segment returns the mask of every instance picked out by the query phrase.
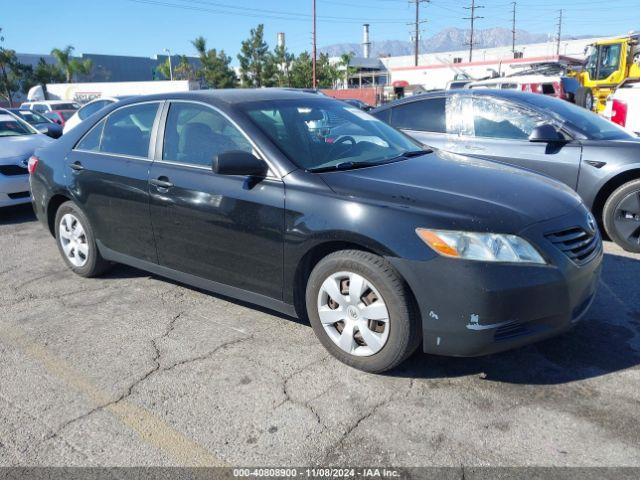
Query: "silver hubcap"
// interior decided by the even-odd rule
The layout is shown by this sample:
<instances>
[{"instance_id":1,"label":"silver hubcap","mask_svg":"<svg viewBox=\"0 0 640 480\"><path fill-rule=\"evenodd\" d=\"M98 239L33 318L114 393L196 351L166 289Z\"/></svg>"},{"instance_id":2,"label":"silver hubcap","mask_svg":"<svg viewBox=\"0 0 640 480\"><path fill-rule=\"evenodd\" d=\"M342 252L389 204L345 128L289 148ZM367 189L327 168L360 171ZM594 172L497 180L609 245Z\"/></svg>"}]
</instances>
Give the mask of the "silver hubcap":
<instances>
[{"instance_id":1,"label":"silver hubcap","mask_svg":"<svg viewBox=\"0 0 640 480\"><path fill-rule=\"evenodd\" d=\"M333 342L344 351L354 356L372 356L381 350L387 342L389 334L389 313L382 297L373 284L360 275L352 272L339 272L331 275L323 282L318 295L318 314L326 333Z\"/></svg>"},{"instance_id":2,"label":"silver hubcap","mask_svg":"<svg viewBox=\"0 0 640 480\"><path fill-rule=\"evenodd\" d=\"M77 267L81 267L85 265L88 258L89 248L85 231L78 219L72 214L65 214L61 219L59 227L59 240L65 255L72 264Z\"/></svg>"}]
</instances>

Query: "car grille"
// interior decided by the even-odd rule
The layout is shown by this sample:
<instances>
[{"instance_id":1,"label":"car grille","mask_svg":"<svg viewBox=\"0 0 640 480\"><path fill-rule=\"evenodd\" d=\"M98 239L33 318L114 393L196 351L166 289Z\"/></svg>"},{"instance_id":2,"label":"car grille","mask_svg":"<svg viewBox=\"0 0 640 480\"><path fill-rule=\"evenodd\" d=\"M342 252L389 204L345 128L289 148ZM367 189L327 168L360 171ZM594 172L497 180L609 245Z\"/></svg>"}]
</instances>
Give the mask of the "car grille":
<instances>
[{"instance_id":1,"label":"car grille","mask_svg":"<svg viewBox=\"0 0 640 480\"><path fill-rule=\"evenodd\" d=\"M510 323L500 327L496 329L494 336L494 340L497 342L507 340L530 334L530 329L526 325L517 323Z\"/></svg>"},{"instance_id":2,"label":"car grille","mask_svg":"<svg viewBox=\"0 0 640 480\"><path fill-rule=\"evenodd\" d=\"M28 174L28 170L26 167L22 167L18 165L0 165L0 174L7 176L11 176L24 175Z\"/></svg>"},{"instance_id":3,"label":"car grille","mask_svg":"<svg viewBox=\"0 0 640 480\"><path fill-rule=\"evenodd\" d=\"M600 247L599 236L597 232L588 232L581 227L573 227L568 229L548 234L546 236L552 243L578 265L584 265L594 258L598 252Z\"/></svg>"}]
</instances>

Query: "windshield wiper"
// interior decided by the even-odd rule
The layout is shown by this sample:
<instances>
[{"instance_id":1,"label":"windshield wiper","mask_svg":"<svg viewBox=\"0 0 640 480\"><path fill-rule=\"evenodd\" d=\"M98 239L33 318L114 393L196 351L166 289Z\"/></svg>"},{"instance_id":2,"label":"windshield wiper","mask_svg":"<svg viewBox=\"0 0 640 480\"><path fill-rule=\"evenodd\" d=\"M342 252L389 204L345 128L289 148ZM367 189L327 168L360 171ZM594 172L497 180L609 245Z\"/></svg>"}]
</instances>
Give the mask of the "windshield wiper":
<instances>
[{"instance_id":1,"label":"windshield wiper","mask_svg":"<svg viewBox=\"0 0 640 480\"><path fill-rule=\"evenodd\" d=\"M410 158L427 154L434 152L430 149L423 149L421 150L416 150L406 151L402 153L395 158L399 158L402 157L406 158Z\"/></svg>"},{"instance_id":2,"label":"windshield wiper","mask_svg":"<svg viewBox=\"0 0 640 480\"><path fill-rule=\"evenodd\" d=\"M349 170L368 167L375 165L377 163L369 162L356 162L348 161L346 162L342 162L335 165L321 167L317 167L309 169L309 171L316 173L339 170Z\"/></svg>"}]
</instances>

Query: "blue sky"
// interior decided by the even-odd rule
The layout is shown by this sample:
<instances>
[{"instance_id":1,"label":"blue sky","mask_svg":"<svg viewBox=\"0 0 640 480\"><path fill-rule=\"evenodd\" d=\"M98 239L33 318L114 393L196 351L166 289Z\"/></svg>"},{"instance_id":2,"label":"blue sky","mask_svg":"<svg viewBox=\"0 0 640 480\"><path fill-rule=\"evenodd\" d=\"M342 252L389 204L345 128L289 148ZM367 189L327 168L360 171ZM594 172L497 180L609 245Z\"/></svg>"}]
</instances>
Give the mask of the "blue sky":
<instances>
[{"instance_id":1,"label":"blue sky","mask_svg":"<svg viewBox=\"0 0 640 480\"><path fill-rule=\"evenodd\" d=\"M277 32L285 31L289 48L296 53L311 48L311 0L56 0L6 0L0 22L5 39L4 46L22 53L47 53L54 47L75 46L77 53L103 53L146 56L152 56L168 48L174 53L195 54L189 41L199 35L205 36L210 47L222 48L235 59L241 40L247 37L251 27L264 22L267 42L273 46ZM518 0L518 27L532 32L555 34L558 9L561 5L565 10L564 32L571 35L594 34L622 34L634 29L640 30L640 0ZM408 40L414 9L407 0L318 0L318 45L346 42L361 42L361 23L369 21L373 40L390 39ZM421 7L422 16L429 21L422 26L425 37L449 26L465 28L469 22L462 19L470 13L462 7L470 4L470 0L432 0ZM476 13L484 18L477 21L478 28L501 26L511 28L511 0L475 0L484 7Z\"/></svg>"}]
</instances>

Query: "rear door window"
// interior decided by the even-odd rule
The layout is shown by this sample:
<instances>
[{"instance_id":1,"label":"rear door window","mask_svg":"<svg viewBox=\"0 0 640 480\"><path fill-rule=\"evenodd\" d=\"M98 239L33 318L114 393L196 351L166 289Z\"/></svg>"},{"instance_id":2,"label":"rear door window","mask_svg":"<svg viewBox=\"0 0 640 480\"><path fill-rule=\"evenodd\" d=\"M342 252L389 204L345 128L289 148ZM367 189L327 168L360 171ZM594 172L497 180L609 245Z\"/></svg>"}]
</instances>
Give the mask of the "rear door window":
<instances>
[{"instance_id":1,"label":"rear door window","mask_svg":"<svg viewBox=\"0 0 640 480\"><path fill-rule=\"evenodd\" d=\"M446 133L446 99L443 97L424 100L416 101L394 107L391 118L392 124L395 128L437 133Z\"/></svg>"},{"instance_id":2,"label":"rear door window","mask_svg":"<svg viewBox=\"0 0 640 480\"><path fill-rule=\"evenodd\" d=\"M99 151L112 154L147 158L149 153L149 145L154 122L158 111L158 103L146 103L119 108L107 117L101 139Z\"/></svg>"}]
</instances>

